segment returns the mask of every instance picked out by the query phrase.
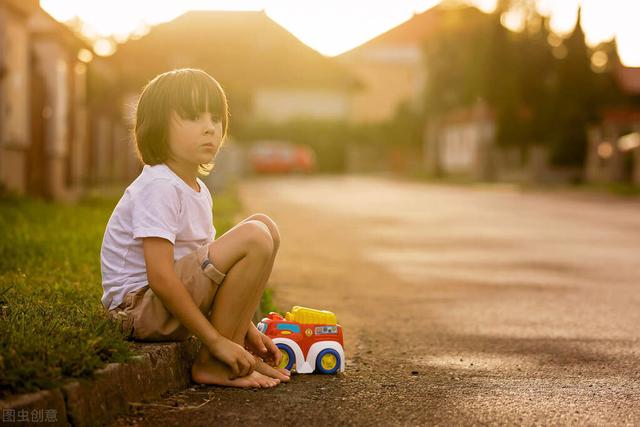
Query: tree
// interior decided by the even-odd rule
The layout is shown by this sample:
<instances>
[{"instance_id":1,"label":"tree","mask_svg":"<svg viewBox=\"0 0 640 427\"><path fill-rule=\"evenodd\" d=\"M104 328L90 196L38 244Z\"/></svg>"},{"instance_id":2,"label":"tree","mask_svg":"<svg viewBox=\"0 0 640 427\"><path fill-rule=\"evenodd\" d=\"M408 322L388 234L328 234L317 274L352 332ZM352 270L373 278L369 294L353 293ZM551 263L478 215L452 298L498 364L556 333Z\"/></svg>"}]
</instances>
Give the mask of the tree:
<instances>
[{"instance_id":1,"label":"tree","mask_svg":"<svg viewBox=\"0 0 640 427\"><path fill-rule=\"evenodd\" d=\"M585 42L585 36L581 26L581 12L579 11L578 18L574 31L564 43L567 49L566 56L557 60L557 83L553 89L553 101L546 107L552 110L555 123L555 131L550 135L549 145L552 164L567 166L579 166L583 164L586 156L587 140L586 132L588 125L597 119L598 106L597 79L591 68L591 62L588 48Z\"/></svg>"},{"instance_id":2,"label":"tree","mask_svg":"<svg viewBox=\"0 0 640 427\"><path fill-rule=\"evenodd\" d=\"M574 31L564 43L567 53L564 58L555 58L548 42L549 33L547 20L536 12L534 0L502 0L492 15L481 14L470 20L471 13L462 9L450 13L459 19L466 14L465 25L445 25L454 19L447 19L438 36L428 42L424 48L427 76L424 106L427 118L442 116L453 110L470 107L480 99L486 101L495 114L496 126L496 141L497 145L521 147L524 152L529 145L543 143L549 147L552 163L562 166L581 166L586 156L586 130L589 124L598 119L598 113L611 91L610 81L592 70L589 50L580 23L580 14ZM525 23L524 31L519 32L508 31L501 23L501 16L515 8L520 11Z\"/></svg>"}]
</instances>

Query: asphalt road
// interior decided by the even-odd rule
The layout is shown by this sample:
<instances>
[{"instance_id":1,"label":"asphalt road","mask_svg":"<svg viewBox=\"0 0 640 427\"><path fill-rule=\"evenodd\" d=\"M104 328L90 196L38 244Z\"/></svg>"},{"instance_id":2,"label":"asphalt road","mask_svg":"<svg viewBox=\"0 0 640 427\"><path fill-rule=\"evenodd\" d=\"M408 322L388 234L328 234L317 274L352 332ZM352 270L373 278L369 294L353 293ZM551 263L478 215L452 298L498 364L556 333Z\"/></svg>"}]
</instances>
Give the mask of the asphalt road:
<instances>
[{"instance_id":1,"label":"asphalt road","mask_svg":"<svg viewBox=\"0 0 640 427\"><path fill-rule=\"evenodd\" d=\"M640 199L570 192L522 192L509 186L459 187L361 177L301 177L250 181L242 185L241 194L248 213L266 212L279 224L283 242L270 283L280 308L302 305L335 311L346 335L347 371L337 376L295 375L290 383L267 390L243 390L198 386L154 404L139 406L131 416L119 420L115 425L276 425L557 424L640 425Z\"/></svg>"}]
</instances>

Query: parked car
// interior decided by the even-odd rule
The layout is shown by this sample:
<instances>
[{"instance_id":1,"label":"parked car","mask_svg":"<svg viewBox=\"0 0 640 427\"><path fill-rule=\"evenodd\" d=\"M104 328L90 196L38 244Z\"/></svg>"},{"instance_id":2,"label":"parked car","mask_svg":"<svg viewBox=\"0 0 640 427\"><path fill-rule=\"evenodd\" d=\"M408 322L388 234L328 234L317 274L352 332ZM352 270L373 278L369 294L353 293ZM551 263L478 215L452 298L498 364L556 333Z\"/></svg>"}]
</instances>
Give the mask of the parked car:
<instances>
[{"instance_id":1,"label":"parked car","mask_svg":"<svg viewBox=\"0 0 640 427\"><path fill-rule=\"evenodd\" d=\"M279 313L271 312L258 323L257 327L261 332L270 337L283 354L280 367L300 373L309 373L316 372L326 374L332 374L345 371L345 357L344 353L342 327L337 323L335 314L329 311L319 310L298 306L294 306L291 311L286 313L284 319Z\"/></svg>"},{"instance_id":2,"label":"parked car","mask_svg":"<svg viewBox=\"0 0 640 427\"><path fill-rule=\"evenodd\" d=\"M315 154L311 148L303 145L297 145L282 141L261 141L254 144L249 151L249 160L255 172L260 173L293 173L297 172L308 173L314 171L316 165Z\"/></svg>"}]
</instances>

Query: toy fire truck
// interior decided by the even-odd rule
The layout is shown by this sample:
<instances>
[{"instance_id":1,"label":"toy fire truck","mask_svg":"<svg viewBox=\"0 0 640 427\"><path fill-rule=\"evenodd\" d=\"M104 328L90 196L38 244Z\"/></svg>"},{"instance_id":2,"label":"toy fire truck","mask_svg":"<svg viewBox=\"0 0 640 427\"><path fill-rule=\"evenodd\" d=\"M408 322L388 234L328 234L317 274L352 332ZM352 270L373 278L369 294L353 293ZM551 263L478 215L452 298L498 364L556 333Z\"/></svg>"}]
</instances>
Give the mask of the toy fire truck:
<instances>
[{"instance_id":1,"label":"toy fire truck","mask_svg":"<svg viewBox=\"0 0 640 427\"><path fill-rule=\"evenodd\" d=\"M332 374L345 371L342 327L337 323L335 314L329 311L312 309L298 306L294 306L291 311L286 313L284 318L278 313L272 312L258 323L257 327L261 332L270 337L283 354L280 366L288 370L294 370L298 373L309 373L316 372L326 374Z\"/></svg>"}]
</instances>

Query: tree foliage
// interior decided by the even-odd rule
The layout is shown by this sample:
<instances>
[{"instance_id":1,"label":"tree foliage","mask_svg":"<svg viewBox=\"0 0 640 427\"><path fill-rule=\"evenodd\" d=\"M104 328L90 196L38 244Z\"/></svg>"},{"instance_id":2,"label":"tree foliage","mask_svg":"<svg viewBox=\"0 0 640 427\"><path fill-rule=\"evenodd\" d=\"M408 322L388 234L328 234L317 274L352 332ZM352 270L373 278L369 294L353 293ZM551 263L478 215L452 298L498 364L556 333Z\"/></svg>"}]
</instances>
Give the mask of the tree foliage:
<instances>
[{"instance_id":1,"label":"tree foliage","mask_svg":"<svg viewBox=\"0 0 640 427\"><path fill-rule=\"evenodd\" d=\"M589 124L597 120L600 109L606 104L612 89L610 76L595 73L591 67L590 53L579 21L572 35L555 47L550 45L547 18L538 15L531 0L501 1L495 13L484 14L472 8L463 8L449 11L439 35L428 41L424 47L427 75L424 103L427 118L440 117L452 111L471 107L478 101L486 102L495 114L496 126L496 142L502 146L516 146L524 149L533 144L545 144L549 149L552 162L558 165L582 165L586 151L586 131ZM526 22L522 31L513 33L502 25L501 20L505 13L517 9Z\"/></svg>"}]
</instances>

